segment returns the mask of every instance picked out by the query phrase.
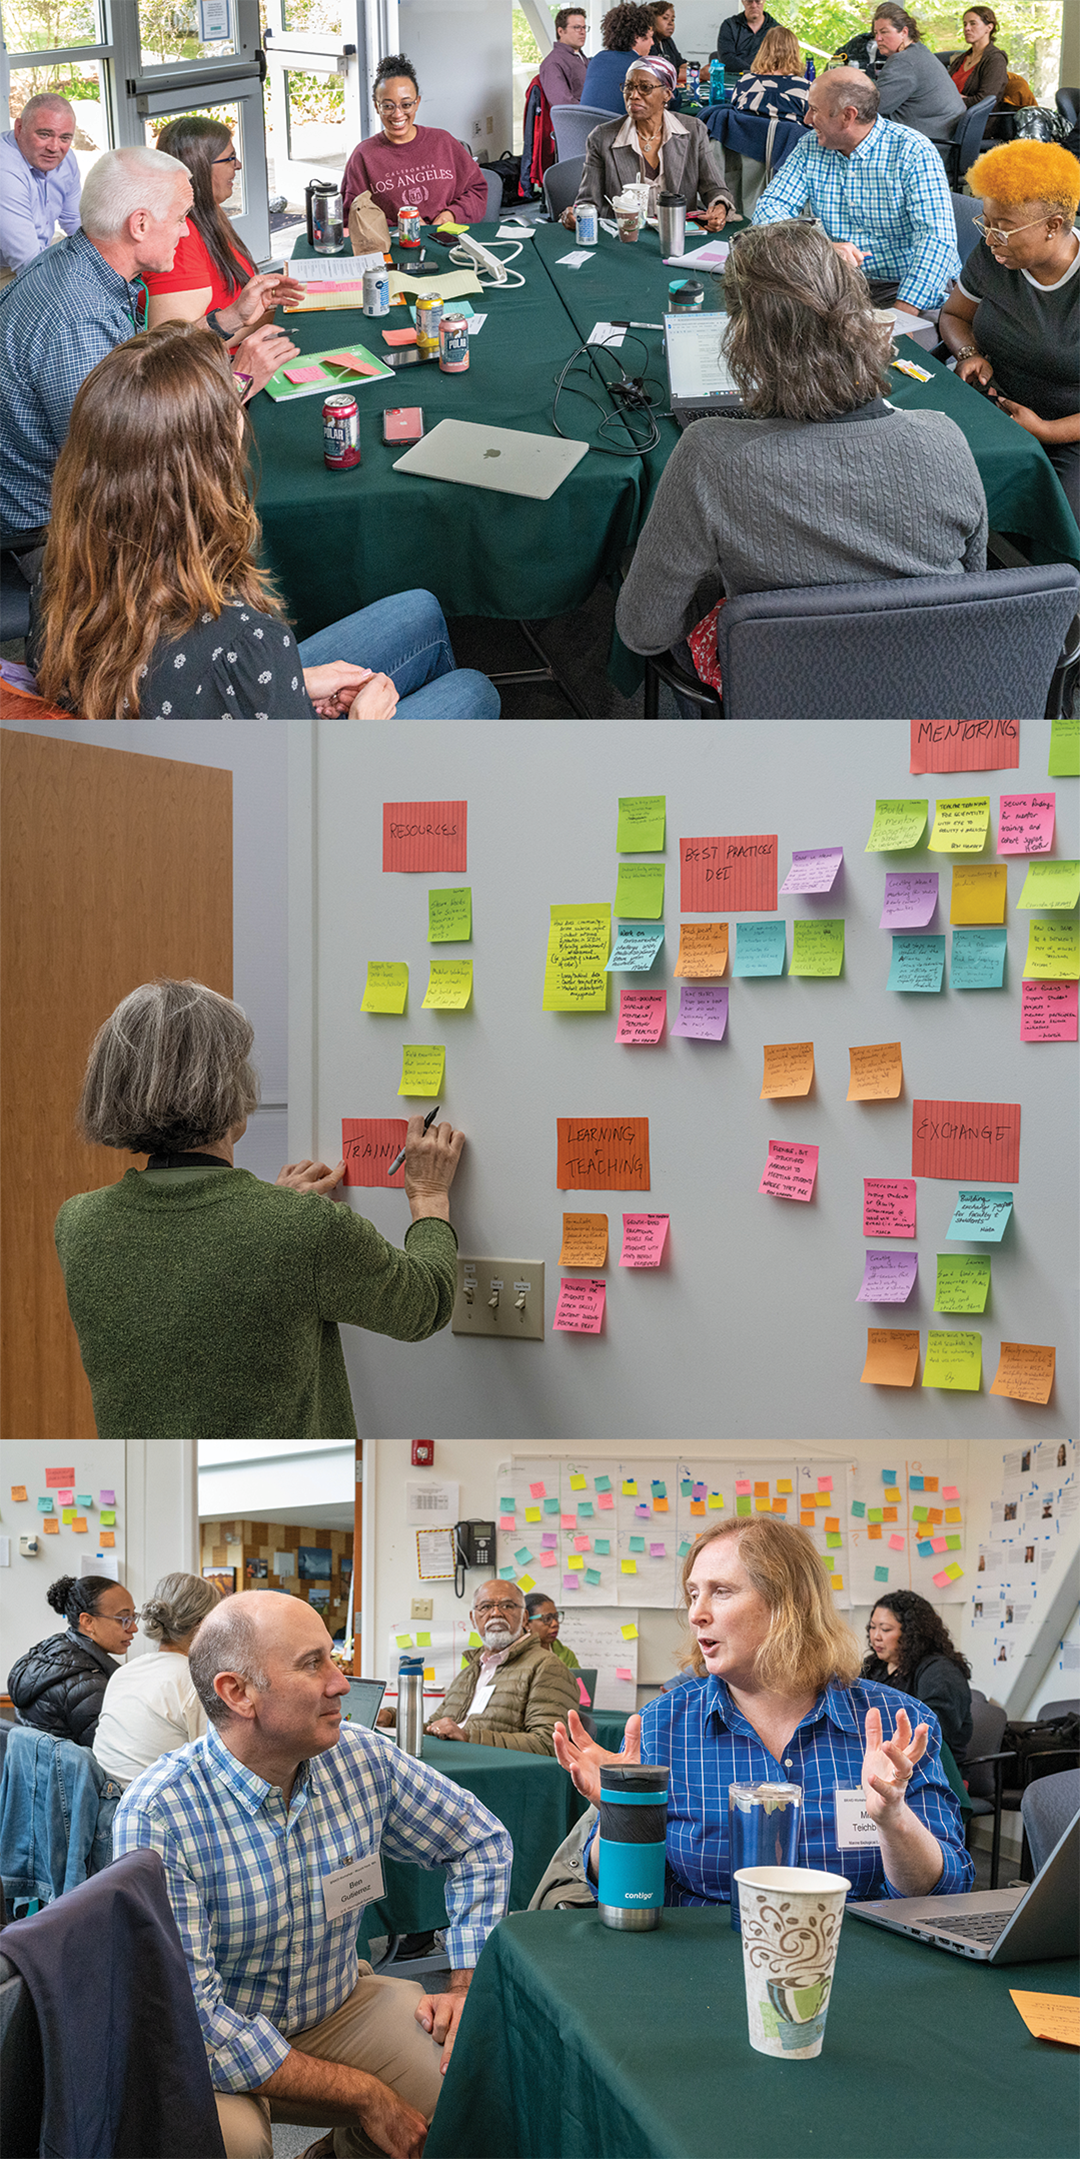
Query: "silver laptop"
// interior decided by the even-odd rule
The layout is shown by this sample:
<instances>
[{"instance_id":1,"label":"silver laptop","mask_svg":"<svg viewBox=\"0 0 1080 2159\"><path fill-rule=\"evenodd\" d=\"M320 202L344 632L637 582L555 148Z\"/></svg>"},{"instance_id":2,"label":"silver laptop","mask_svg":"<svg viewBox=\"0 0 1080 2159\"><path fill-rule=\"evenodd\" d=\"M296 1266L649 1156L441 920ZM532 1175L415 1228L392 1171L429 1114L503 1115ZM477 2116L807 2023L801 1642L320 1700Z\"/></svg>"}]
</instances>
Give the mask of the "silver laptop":
<instances>
[{"instance_id":1,"label":"silver laptop","mask_svg":"<svg viewBox=\"0 0 1080 2159\"><path fill-rule=\"evenodd\" d=\"M664 318L665 344L672 414L681 428L700 418L712 416L737 416L743 413L742 400L721 348L728 320L724 314L668 314Z\"/></svg>"},{"instance_id":2,"label":"silver laptop","mask_svg":"<svg viewBox=\"0 0 1080 2159\"><path fill-rule=\"evenodd\" d=\"M931 1897L848 1904L847 1911L875 1925L906 1934L957 1955L1002 1965L1076 1956L1080 1947L1080 1810L1029 1886Z\"/></svg>"},{"instance_id":3,"label":"silver laptop","mask_svg":"<svg viewBox=\"0 0 1080 2159\"><path fill-rule=\"evenodd\" d=\"M348 1696L342 1698L342 1721L350 1721L373 1728L385 1692L386 1682L372 1679L350 1679Z\"/></svg>"},{"instance_id":4,"label":"silver laptop","mask_svg":"<svg viewBox=\"0 0 1080 2159\"><path fill-rule=\"evenodd\" d=\"M589 449L587 443L448 419L444 419L393 463L396 470L540 500L548 500Z\"/></svg>"}]
</instances>

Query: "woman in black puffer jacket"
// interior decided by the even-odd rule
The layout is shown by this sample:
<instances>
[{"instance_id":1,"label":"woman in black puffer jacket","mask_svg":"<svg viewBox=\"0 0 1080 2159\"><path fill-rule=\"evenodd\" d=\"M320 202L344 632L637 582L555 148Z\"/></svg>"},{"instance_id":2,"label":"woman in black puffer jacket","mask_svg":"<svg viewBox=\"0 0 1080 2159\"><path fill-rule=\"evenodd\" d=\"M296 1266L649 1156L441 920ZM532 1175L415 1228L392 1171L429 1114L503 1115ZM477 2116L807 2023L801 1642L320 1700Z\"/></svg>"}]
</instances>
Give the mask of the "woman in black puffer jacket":
<instances>
[{"instance_id":1,"label":"woman in black puffer jacket","mask_svg":"<svg viewBox=\"0 0 1080 2159\"><path fill-rule=\"evenodd\" d=\"M67 1620L67 1633L49 1636L26 1653L9 1672L8 1688L19 1722L87 1747L92 1747L106 1686L134 1638L138 1618L130 1592L107 1577L63 1577L52 1584L46 1594L50 1605Z\"/></svg>"}]
</instances>

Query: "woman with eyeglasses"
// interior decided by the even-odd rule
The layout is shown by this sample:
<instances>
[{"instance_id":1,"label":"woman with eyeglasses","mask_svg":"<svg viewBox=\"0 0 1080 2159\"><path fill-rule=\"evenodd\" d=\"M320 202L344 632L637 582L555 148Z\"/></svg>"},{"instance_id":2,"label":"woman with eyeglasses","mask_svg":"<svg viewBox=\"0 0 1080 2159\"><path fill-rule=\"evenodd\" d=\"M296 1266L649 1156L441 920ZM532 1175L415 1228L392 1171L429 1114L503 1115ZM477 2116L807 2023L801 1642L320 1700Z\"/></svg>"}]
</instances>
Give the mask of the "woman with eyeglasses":
<instances>
[{"instance_id":1,"label":"woman with eyeglasses","mask_svg":"<svg viewBox=\"0 0 1080 2159\"><path fill-rule=\"evenodd\" d=\"M574 1651L558 1639L558 1631L563 1614L545 1593L534 1592L526 1597L527 1632L549 1649L571 1670L579 1669L579 1661Z\"/></svg>"},{"instance_id":2,"label":"woman with eyeglasses","mask_svg":"<svg viewBox=\"0 0 1080 2159\"><path fill-rule=\"evenodd\" d=\"M1056 471L1075 517L1080 521L1080 408L1076 378L1076 355L1080 342L1080 238L1074 228L1080 193L1080 163L1059 144L1020 140L995 147L976 160L966 175L971 192L982 197L981 240L967 259L939 315L939 334L957 362L956 374L994 399L1005 413L1041 442Z\"/></svg>"},{"instance_id":3,"label":"woman with eyeglasses","mask_svg":"<svg viewBox=\"0 0 1080 2159\"><path fill-rule=\"evenodd\" d=\"M411 61L402 53L381 59L374 79L373 96L382 131L357 145L345 167L342 194L346 220L353 200L367 190L392 224L405 203L415 207L426 224L442 219L470 225L487 217L487 185L484 174L465 148L447 131L417 125L420 91Z\"/></svg>"},{"instance_id":4,"label":"woman with eyeglasses","mask_svg":"<svg viewBox=\"0 0 1080 2159\"><path fill-rule=\"evenodd\" d=\"M16 1711L16 1722L92 1749L107 1685L133 1641L139 1617L129 1591L110 1578L61 1576L46 1591L48 1604L65 1619L68 1631L45 1638L18 1660L9 1673L7 1687Z\"/></svg>"},{"instance_id":5,"label":"woman with eyeglasses","mask_svg":"<svg viewBox=\"0 0 1080 2159\"><path fill-rule=\"evenodd\" d=\"M678 116L668 111L675 88L675 70L666 60L647 58L633 58L621 87L627 118L602 122L589 134L577 200L593 202L601 212L628 184L650 183L649 215L655 215L657 196L662 189L682 196L690 211L700 214L710 232L720 232L736 204L723 178L722 163L702 122L693 116ZM562 224L574 226L573 207L564 212Z\"/></svg>"}]
</instances>

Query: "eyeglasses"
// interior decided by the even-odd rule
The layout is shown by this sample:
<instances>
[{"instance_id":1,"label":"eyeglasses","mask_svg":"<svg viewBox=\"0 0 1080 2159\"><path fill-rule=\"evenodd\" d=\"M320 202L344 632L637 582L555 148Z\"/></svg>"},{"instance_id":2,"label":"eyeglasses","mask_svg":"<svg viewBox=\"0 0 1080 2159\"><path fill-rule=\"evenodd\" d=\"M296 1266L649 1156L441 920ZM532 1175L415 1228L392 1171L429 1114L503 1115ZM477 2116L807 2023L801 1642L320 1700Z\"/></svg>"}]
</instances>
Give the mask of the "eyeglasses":
<instances>
[{"instance_id":1,"label":"eyeglasses","mask_svg":"<svg viewBox=\"0 0 1080 2159\"><path fill-rule=\"evenodd\" d=\"M624 101L628 102L635 93L645 96L650 96L663 92L664 85L659 82L646 83L636 82L628 87L625 83L623 89Z\"/></svg>"},{"instance_id":2,"label":"eyeglasses","mask_svg":"<svg viewBox=\"0 0 1080 2159\"><path fill-rule=\"evenodd\" d=\"M535 1614L531 1623L536 1624L548 1625L560 1623L565 1615L561 1608L555 1608L551 1612Z\"/></svg>"},{"instance_id":3,"label":"eyeglasses","mask_svg":"<svg viewBox=\"0 0 1080 2159\"><path fill-rule=\"evenodd\" d=\"M522 1608L516 1603L485 1603L474 1606L475 1616L504 1615L516 1615Z\"/></svg>"},{"instance_id":4,"label":"eyeglasses","mask_svg":"<svg viewBox=\"0 0 1080 2159\"><path fill-rule=\"evenodd\" d=\"M115 1624L123 1628L135 1628L143 1615L139 1612L132 1613L108 1614L92 1615L107 1623Z\"/></svg>"},{"instance_id":5,"label":"eyeglasses","mask_svg":"<svg viewBox=\"0 0 1080 2159\"><path fill-rule=\"evenodd\" d=\"M238 168L241 164L241 160L235 150L231 151L212 161L213 164L230 164Z\"/></svg>"},{"instance_id":6,"label":"eyeglasses","mask_svg":"<svg viewBox=\"0 0 1080 2159\"><path fill-rule=\"evenodd\" d=\"M1022 227L1009 230L989 226L979 218L974 218L972 222L975 229L988 241L996 239L1005 244L1019 233L1048 221L1044 218L1030 221Z\"/></svg>"},{"instance_id":7,"label":"eyeglasses","mask_svg":"<svg viewBox=\"0 0 1080 2159\"><path fill-rule=\"evenodd\" d=\"M416 108L417 100L404 100L399 102L391 101L378 101L376 108L383 115L391 114L397 111L407 118Z\"/></svg>"}]
</instances>

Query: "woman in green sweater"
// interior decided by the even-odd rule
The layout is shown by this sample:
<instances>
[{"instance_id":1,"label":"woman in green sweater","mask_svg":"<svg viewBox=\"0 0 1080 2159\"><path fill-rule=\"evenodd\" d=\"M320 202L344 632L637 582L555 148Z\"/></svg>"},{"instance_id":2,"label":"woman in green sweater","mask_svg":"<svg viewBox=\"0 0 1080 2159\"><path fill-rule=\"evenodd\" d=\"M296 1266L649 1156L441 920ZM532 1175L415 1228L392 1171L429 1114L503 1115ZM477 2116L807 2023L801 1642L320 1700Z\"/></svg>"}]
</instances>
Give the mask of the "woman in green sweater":
<instances>
[{"instance_id":1,"label":"woman in green sweater","mask_svg":"<svg viewBox=\"0 0 1080 2159\"><path fill-rule=\"evenodd\" d=\"M403 1186L414 1219L401 1251L368 1222L328 1196L342 1184L347 1166L301 1161L284 1167L273 1187L234 1165L233 1151L258 1100L258 1080L249 1059L254 1031L239 1006L200 983L164 980L141 986L124 999L99 1031L91 1050L76 1121L86 1141L150 1156L144 1170L129 1168L117 1183L68 1199L58 1214L55 1237L100 1437L356 1437L356 1426L338 1328L341 1321L406 1341L422 1341L448 1324L455 1292L457 1240L449 1222L449 1192L465 1140L448 1122L425 1133L419 1115L407 1124Z\"/></svg>"}]
</instances>

